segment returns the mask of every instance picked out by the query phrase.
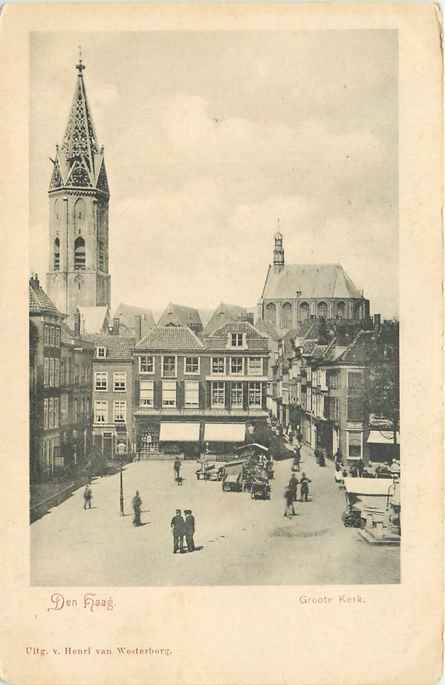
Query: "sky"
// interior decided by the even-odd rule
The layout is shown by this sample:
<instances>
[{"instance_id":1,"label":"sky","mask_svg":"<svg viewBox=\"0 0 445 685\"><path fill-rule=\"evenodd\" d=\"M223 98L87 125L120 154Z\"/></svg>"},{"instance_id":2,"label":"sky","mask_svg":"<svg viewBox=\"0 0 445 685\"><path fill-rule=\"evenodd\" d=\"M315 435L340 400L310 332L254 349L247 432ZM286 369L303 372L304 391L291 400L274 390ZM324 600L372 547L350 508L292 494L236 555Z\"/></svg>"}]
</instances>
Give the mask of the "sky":
<instances>
[{"instance_id":1,"label":"sky","mask_svg":"<svg viewBox=\"0 0 445 685\"><path fill-rule=\"evenodd\" d=\"M272 260L273 240L279 218L287 263L340 263L371 303L371 310L390 318L398 315L398 170L397 33L392 31L326 31L306 32L176 32L32 33L31 40L30 202L30 268L42 277L48 269L48 186L56 143L61 143L74 91L79 43L82 47L85 83L99 143L104 146L110 191L110 270L113 308L121 302L161 310L170 301L211 310L221 301L254 307L261 294L267 269Z\"/></svg>"}]
</instances>

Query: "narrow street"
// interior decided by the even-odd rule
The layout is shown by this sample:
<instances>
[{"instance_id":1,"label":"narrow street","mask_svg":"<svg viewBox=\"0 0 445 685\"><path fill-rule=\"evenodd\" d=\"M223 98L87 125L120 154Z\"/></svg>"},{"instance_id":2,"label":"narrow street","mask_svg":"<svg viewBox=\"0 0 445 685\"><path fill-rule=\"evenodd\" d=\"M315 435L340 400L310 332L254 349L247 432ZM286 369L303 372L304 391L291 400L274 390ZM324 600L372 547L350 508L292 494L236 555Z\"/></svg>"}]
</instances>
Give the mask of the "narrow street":
<instances>
[{"instance_id":1,"label":"narrow street","mask_svg":"<svg viewBox=\"0 0 445 685\"><path fill-rule=\"evenodd\" d=\"M309 449L304 448L302 468L312 480L312 502L295 504L297 515L291 519L284 518L284 488L290 476L291 461L276 462L271 501L252 500L248 493L223 493L220 482L198 481L195 476L196 462L185 462L183 468L184 484L178 487L174 481L173 463L169 461L143 461L128 465L124 472L125 516L121 517L119 511L119 475L97 479L93 484L93 509L84 512L82 489L31 526L32 564L32 585L48 586L260 585L366 584L399 582L399 548L370 546L360 538L356 530L343 527L341 516L344 507L344 492L335 485L333 464L320 469ZM197 530L195 537L197 552L173 555L170 522L176 508L191 508L196 518ZM131 500L137 488L143 500L142 528L132 527Z\"/></svg>"}]
</instances>

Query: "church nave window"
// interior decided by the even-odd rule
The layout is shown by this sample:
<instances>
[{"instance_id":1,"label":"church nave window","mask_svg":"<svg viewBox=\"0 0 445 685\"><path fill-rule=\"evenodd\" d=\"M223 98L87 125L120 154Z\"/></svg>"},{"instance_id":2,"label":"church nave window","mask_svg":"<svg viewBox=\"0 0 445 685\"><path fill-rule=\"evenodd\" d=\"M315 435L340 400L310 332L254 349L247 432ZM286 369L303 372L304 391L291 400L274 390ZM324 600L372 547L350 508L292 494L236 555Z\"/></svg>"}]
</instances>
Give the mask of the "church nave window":
<instances>
[{"instance_id":1,"label":"church nave window","mask_svg":"<svg viewBox=\"0 0 445 685\"><path fill-rule=\"evenodd\" d=\"M74 246L74 270L85 270L86 266L86 255L85 242L82 237L78 237L75 241Z\"/></svg>"}]
</instances>

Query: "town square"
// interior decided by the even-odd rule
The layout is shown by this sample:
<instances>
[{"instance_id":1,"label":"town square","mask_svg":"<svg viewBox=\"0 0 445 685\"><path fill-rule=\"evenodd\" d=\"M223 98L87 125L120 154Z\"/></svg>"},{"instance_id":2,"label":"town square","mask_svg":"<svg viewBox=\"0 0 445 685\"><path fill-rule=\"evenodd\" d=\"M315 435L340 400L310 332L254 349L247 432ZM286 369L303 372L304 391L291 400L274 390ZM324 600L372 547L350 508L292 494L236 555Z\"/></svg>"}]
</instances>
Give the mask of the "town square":
<instances>
[{"instance_id":1,"label":"town square","mask_svg":"<svg viewBox=\"0 0 445 685\"><path fill-rule=\"evenodd\" d=\"M136 77L111 56L114 71L95 59L100 45L111 55L107 37L80 47L71 63L50 62L62 38L35 37L33 45L35 160L31 213L36 227L29 282L29 327L31 583L37 586L328 585L399 583L402 524L397 293L396 120L395 68L364 85L353 58L375 61L377 46L391 66L396 52L391 36L365 35L366 50L352 37L338 57L345 83L333 89L330 59L338 47L329 37L324 60L313 69L323 99L314 98L309 79L290 91L291 68L286 68L275 110L267 94L267 57L261 36L246 37L262 68L254 76L237 68L252 66L248 53L240 57L228 38L220 37L222 54L210 35L198 34L192 50L185 34L174 47L163 34L149 39L125 36L129 59L165 60L173 82L157 81L154 67L150 73L151 104L145 108ZM317 46L314 36L281 39L272 36L267 44L271 55L290 48L309 64ZM361 116L384 92L385 110L370 133ZM235 79L238 101L224 100L210 75L212 68L221 80ZM338 131L339 108L350 116L345 131ZM47 68L54 76L54 103L43 71ZM46 124L50 111L55 111L54 130ZM313 104L302 107L304 92Z\"/></svg>"}]
</instances>

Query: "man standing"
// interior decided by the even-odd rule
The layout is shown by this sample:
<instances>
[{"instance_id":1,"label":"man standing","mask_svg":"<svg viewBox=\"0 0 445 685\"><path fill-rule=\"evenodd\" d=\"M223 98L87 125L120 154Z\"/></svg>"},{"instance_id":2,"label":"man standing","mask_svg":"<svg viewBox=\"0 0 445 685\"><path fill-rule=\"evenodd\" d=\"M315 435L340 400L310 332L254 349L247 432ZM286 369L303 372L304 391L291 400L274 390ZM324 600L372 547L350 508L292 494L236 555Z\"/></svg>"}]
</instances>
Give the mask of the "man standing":
<instances>
[{"instance_id":1,"label":"man standing","mask_svg":"<svg viewBox=\"0 0 445 685\"><path fill-rule=\"evenodd\" d=\"M134 514L133 521L133 525L136 526L140 526L141 524L141 509L142 501L139 494L139 491L137 490L132 502Z\"/></svg>"},{"instance_id":2,"label":"man standing","mask_svg":"<svg viewBox=\"0 0 445 685\"><path fill-rule=\"evenodd\" d=\"M83 495L84 499L84 510L88 509L87 508L91 509L92 496L92 492L91 488L89 484L87 484L84 491Z\"/></svg>"},{"instance_id":3,"label":"man standing","mask_svg":"<svg viewBox=\"0 0 445 685\"><path fill-rule=\"evenodd\" d=\"M181 462L179 458L180 457L176 457L174 462L174 466L175 478L176 482L179 483L180 476Z\"/></svg>"},{"instance_id":4,"label":"man standing","mask_svg":"<svg viewBox=\"0 0 445 685\"><path fill-rule=\"evenodd\" d=\"M191 510L188 509L184 511L185 515L185 522L184 526L187 549L189 552L193 552L195 549L194 540L193 536L195 531L195 518L193 515Z\"/></svg>"},{"instance_id":5,"label":"man standing","mask_svg":"<svg viewBox=\"0 0 445 685\"><path fill-rule=\"evenodd\" d=\"M289 481L288 487L291 492L292 492L293 496L293 501L297 501L297 492L298 480L295 475L294 473L293 473Z\"/></svg>"},{"instance_id":6,"label":"man standing","mask_svg":"<svg viewBox=\"0 0 445 685\"><path fill-rule=\"evenodd\" d=\"M285 517L289 517L294 516L296 515L294 507L294 494L288 486L285 491L285 498L286 506L284 514Z\"/></svg>"},{"instance_id":7,"label":"man standing","mask_svg":"<svg viewBox=\"0 0 445 685\"><path fill-rule=\"evenodd\" d=\"M309 484L311 481L306 475L303 471L300 483L301 501L308 501L309 491Z\"/></svg>"},{"instance_id":8,"label":"man standing","mask_svg":"<svg viewBox=\"0 0 445 685\"><path fill-rule=\"evenodd\" d=\"M184 552L184 541L183 541L185 530L185 523L184 519L181 514L181 510L177 508L175 516L171 519L171 528L173 536L173 553L175 553L179 550L181 553Z\"/></svg>"}]
</instances>

